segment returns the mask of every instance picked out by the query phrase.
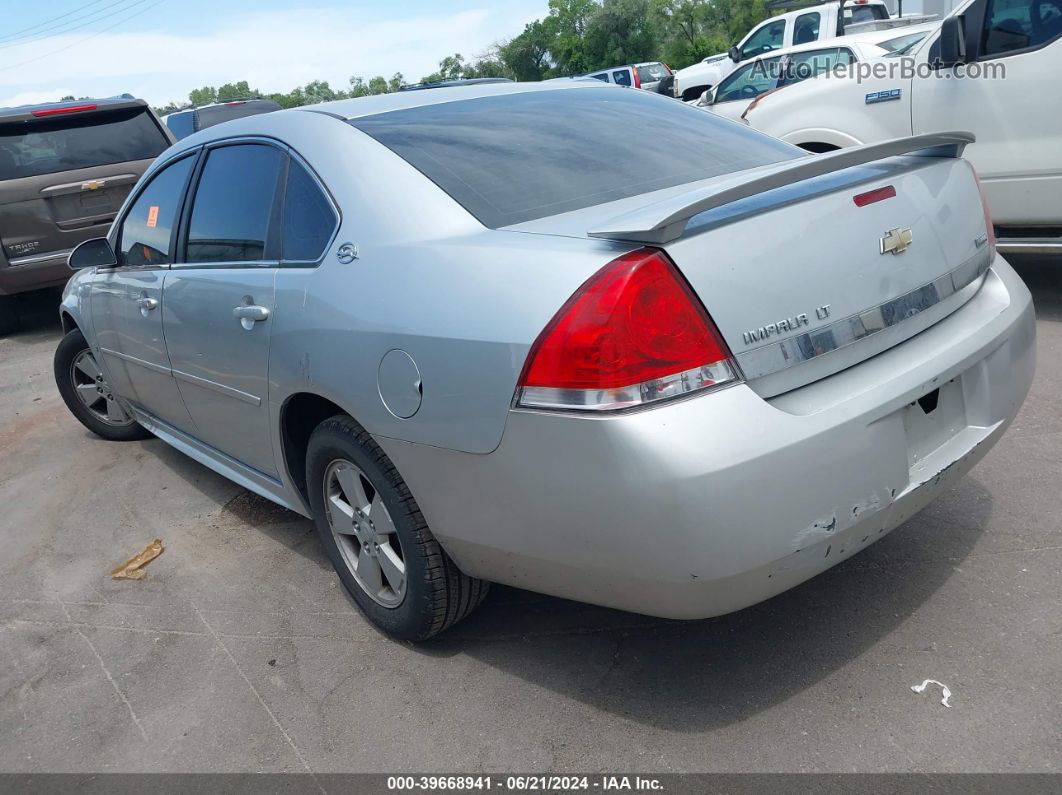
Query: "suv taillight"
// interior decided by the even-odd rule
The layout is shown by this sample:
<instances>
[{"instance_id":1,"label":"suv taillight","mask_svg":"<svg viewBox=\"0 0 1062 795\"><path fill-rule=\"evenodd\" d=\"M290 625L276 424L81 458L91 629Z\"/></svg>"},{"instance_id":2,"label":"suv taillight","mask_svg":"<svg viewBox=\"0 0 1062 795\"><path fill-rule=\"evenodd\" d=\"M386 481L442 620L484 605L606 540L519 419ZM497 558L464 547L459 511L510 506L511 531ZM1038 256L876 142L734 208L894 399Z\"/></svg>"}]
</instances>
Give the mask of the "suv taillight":
<instances>
[{"instance_id":1,"label":"suv taillight","mask_svg":"<svg viewBox=\"0 0 1062 795\"><path fill-rule=\"evenodd\" d=\"M634 407L734 382L739 378L729 350L703 306L663 251L646 247L615 259L583 284L547 325L532 347L520 379L516 405L524 408L602 411Z\"/></svg>"}]
</instances>

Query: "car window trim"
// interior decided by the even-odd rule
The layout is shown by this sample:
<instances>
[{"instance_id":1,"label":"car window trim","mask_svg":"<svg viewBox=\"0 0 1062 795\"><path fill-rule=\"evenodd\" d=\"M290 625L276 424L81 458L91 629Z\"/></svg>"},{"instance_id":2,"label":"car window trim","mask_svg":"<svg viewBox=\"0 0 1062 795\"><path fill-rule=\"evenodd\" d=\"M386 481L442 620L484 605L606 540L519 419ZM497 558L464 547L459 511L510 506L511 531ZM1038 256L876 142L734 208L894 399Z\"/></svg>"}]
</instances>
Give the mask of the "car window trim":
<instances>
[{"instance_id":1,"label":"car window trim","mask_svg":"<svg viewBox=\"0 0 1062 795\"><path fill-rule=\"evenodd\" d=\"M178 203L178 208L170 235L169 247L167 253L170 262L151 266L143 265L130 265L121 263L121 238L124 225L133 208L143 194L161 173L182 160L189 158L200 158L202 147L197 147L190 150L185 150L168 159L152 171L146 180L133 191L112 226L114 239L109 239L117 264L109 268L99 268L97 272L111 272L121 270L135 270L139 272L168 269L174 264L179 227L187 199L190 181L198 169L198 162L194 163L185 180Z\"/></svg>"},{"instance_id":2,"label":"car window trim","mask_svg":"<svg viewBox=\"0 0 1062 795\"><path fill-rule=\"evenodd\" d=\"M239 136L212 141L202 145L199 159L193 170L190 184L186 187L185 200L183 204L176 249L181 258L174 257L170 270L207 269L235 269L276 268L280 266L280 252L274 233L278 204L287 182L279 181L274 195L266 235L266 253L277 253L277 258L266 258L259 260L250 260L207 262L189 262L185 261L189 226L196 193L210 152L227 146L248 145L266 145L278 150L283 157L278 174L278 180L287 173L287 160L290 148L280 140L264 136Z\"/></svg>"}]
</instances>

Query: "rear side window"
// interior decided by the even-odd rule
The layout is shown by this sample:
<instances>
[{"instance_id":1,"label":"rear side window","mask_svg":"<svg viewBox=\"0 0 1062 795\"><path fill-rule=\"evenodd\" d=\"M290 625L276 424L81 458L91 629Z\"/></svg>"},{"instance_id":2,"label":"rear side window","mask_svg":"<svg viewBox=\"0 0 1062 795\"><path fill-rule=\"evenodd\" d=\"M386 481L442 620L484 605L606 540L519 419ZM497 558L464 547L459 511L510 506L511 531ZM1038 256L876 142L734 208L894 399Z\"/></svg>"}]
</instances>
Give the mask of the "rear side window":
<instances>
[{"instance_id":1,"label":"rear side window","mask_svg":"<svg viewBox=\"0 0 1062 795\"><path fill-rule=\"evenodd\" d=\"M625 86L630 86L632 82L629 70L617 70L612 72L613 81L617 84Z\"/></svg>"},{"instance_id":2,"label":"rear side window","mask_svg":"<svg viewBox=\"0 0 1062 795\"><path fill-rule=\"evenodd\" d=\"M498 228L800 156L800 149L723 118L649 92L620 90L588 84L578 88L527 92L448 102L357 118L349 122L412 164L488 227Z\"/></svg>"},{"instance_id":3,"label":"rear side window","mask_svg":"<svg viewBox=\"0 0 1062 795\"><path fill-rule=\"evenodd\" d=\"M191 155L165 167L155 175L133 204L122 223L119 240L119 263L123 265L152 267L169 263L170 241L183 193L195 159Z\"/></svg>"},{"instance_id":4,"label":"rear side window","mask_svg":"<svg viewBox=\"0 0 1062 795\"><path fill-rule=\"evenodd\" d=\"M260 261L264 259L270 223L283 155L279 150L271 146L255 144L222 146L210 151L200 177L193 202L188 234L186 263L195 263Z\"/></svg>"},{"instance_id":5,"label":"rear side window","mask_svg":"<svg viewBox=\"0 0 1062 795\"><path fill-rule=\"evenodd\" d=\"M155 158L169 146L169 141L145 108L132 108L119 111L62 115L18 124L0 125L0 180L37 176L72 170Z\"/></svg>"},{"instance_id":6,"label":"rear side window","mask_svg":"<svg viewBox=\"0 0 1062 795\"><path fill-rule=\"evenodd\" d=\"M310 262L319 260L330 241L337 222L336 214L322 190L308 172L292 158L289 165L285 197L282 232L282 256L284 260Z\"/></svg>"},{"instance_id":7,"label":"rear side window","mask_svg":"<svg viewBox=\"0 0 1062 795\"><path fill-rule=\"evenodd\" d=\"M196 132L196 112L191 110L173 114L167 117L165 121L167 126L178 140L185 138Z\"/></svg>"}]
</instances>

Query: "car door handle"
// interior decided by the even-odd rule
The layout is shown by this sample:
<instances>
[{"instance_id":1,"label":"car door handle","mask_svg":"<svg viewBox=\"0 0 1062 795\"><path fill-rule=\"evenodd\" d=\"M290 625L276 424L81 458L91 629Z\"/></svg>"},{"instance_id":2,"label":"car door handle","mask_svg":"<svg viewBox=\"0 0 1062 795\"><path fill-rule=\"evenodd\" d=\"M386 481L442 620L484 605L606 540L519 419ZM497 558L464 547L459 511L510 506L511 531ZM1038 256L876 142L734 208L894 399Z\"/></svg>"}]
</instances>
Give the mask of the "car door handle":
<instances>
[{"instance_id":1,"label":"car door handle","mask_svg":"<svg viewBox=\"0 0 1062 795\"><path fill-rule=\"evenodd\" d=\"M263 306L250 304L237 306L233 310L233 316L240 321L244 329L251 330L256 322L260 322L268 319L270 312L268 308Z\"/></svg>"},{"instance_id":2,"label":"car door handle","mask_svg":"<svg viewBox=\"0 0 1062 795\"><path fill-rule=\"evenodd\" d=\"M146 312L156 309L158 306L158 301L154 298L144 296L137 299L137 306L146 316Z\"/></svg>"}]
</instances>

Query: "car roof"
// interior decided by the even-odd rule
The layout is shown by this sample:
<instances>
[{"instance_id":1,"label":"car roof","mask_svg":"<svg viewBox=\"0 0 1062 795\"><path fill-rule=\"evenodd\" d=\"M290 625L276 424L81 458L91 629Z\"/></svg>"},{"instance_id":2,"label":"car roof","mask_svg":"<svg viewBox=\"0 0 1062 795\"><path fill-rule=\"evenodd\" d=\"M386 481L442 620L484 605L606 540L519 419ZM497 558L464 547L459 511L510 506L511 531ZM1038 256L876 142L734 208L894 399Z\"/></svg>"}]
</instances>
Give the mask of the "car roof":
<instances>
[{"instance_id":1,"label":"car roof","mask_svg":"<svg viewBox=\"0 0 1062 795\"><path fill-rule=\"evenodd\" d=\"M96 111L113 110L135 107L144 107L148 104L142 99L137 99L125 94L125 96L102 98L93 98L7 107L0 107L0 121L22 121L34 118L43 111L61 114L63 110L93 105Z\"/></svg>"},{"instance_id":2,"label":"car roof","mask_svg":"<svg viewBox=\"0 0 1062 795\"><path fill-rule=\"evenodd\" d=\"M584 90L609 86L598 81L571 80L556 82L531 82L485 83L438 88L428 91L406 91L340 100L301 107L295 111L323 113L347 120L400 110L449 102L513 94L565 90ZM614 90L627 90L620 86L614 86Z\"/></svg>"}]
</instances>

